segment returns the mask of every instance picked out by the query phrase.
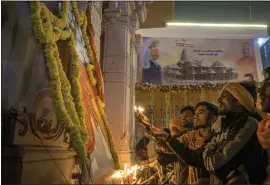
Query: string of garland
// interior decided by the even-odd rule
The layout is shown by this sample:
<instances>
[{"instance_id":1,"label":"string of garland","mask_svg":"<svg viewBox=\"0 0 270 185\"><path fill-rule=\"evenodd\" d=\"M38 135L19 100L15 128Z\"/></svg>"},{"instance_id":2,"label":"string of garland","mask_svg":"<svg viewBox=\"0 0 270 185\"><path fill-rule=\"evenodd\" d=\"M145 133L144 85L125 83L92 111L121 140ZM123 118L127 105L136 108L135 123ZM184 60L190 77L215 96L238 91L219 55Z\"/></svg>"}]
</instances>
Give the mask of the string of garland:
<instances>
[{"instance_id":1,"label":"string of garland","mask_svg":"<svg viewBox=\"0 0 270 185\"><path fill-rule=\"evenodd\" d=\"M178 85L159 85L144 83L136 83L135 88L136 91L157 92L171 92L196 91L200 91L206 89L222 89L223 87L227 82L223 82L221 83L208 83L196 84ZM261 86L262 82L257 82L254 84L258 87Z\"/></svg>"},{"instance_id":2,"label":"string of garland","mask_svg":"<svg viewBox=\"0 0 270 185\"><path fill-rule=\"evenodd\" d=\"M43 3L37 2L30 2L31 19L33 27L34 32L36 37L42 44L44 48L44 55L47 66L50 79L49 86L50 94L53 100L53 102L57 115L60 120L64 120L65 126L67 128L70 130L72 145L77 154L79 158L81 163L84 164L87 162L86 152L83 140L84 139L82 135L83 131L80 124L79 117L75 108L75 104L72 97L71 92L71 86L66 76L62 66L56 41L59 39L70 39L70 47L74 49L74 38L70 29L67 29L62 31L58 30L54 32L52 24L60 28L66 27L67 20L68 6L67 2L63 2L63 11L60 15L61 20L52 14ZM75 59L74 60L71 67L74 68L73 72L75 72L74 78L80 76L76 72L77 65L73 65L76 58L75 51L71 58ZM79 89L77 93L80 93Z\"/></svg>"},{"instance_id":3,"label":"string of garland","mask_svg":"<svg viewBox=\"0 0 270 185\"><path fill-rule=\"evenodd\" d=\"M95 67L95 72L97 76L98 80L97 83L97 87L99 95L102 101L104 101L104 82L101 70L98 59L97 55L97 51L95 45L94 36L95 38L94 33L95 33L94 30L91 20L91 9L88 5L88 7L86 11L87 18L88 22L88 35L90 43L91 48L92 50L92 54Z\"/></svg>"},{"instance_id":4,"label":"string of garland","mask_svg":"<svg viewBox=\"0 0 270 185\"><path fill-rule=\"evenodd\" d=\"M97 96L96 99L96 101L98 105L101 115L103 119L104 125L107 131L107 137L109 140L110 145L109 143L110 150L112 154L113 160L114 158L115 167L116 169L120 169L120 165L118 156L114 148L114 144L112 139L112 135L107 117L105 113L104 108L105 105L101 100L99 96Z\"/></svg>"},{"instance_id":5,"label":"string of garland","mask_svg":"<svg viewBox=\"0 0 270 185\"><path fill-rule=\"evenodd\" d=\"M90 61L96 61L97 59L95 47L93 46L94 42L91 42L91 46L89 43L89 39L87 33L87 18L83 11L78 12L77 3L73 1L70 3L72 4L72 8L74 13L77 24L81 25L82 33L87 50L88 56L90 59ZM119 170L120 166L118 156L115 150L111 132L108 120L104 110L105 105L101 100L99 96L96 97L96 102L98 106L101 115L103 119L103 121L106 131L107 137L109 141L108 145L109 145L112 156L115 164L115 168ZM86 69L90 78L90 81L93 86L97 86L97 81L95 77L94 76L95 66L91 64L86 65Z\"/></svg>"},{"instance_id":6,"label":"string of garland","mask_svg":"<svg viewBox=\"0 0 270 185\"><path fill-rule=\"evenodd\" d=\"M209 83L199 84L179 85L161 85L149 84L145 83L145 84L140 83L136 83L135 88L136 91L140 91L155 92L173 92L190 91L194 91L198 90L201 91L201 90L206 88L209 89L220 89L227 83L219 83L213 84Z\"/></svg>"},{"instance_id":7,"label":"string of garland","mask_svg":"<svg viewBox=\"0 0 270 185\"><path fill-rule=\"evenodd\" d=\"M97 81L95 77L94 78L94 74L95 66L91 64L87 64L86 67L86 71L87 69L88 76L92 85L95 86L97 85Z\"/></svg>"},{"instance_id":8,"label":"string of garland","mask_svg":"<svg viewBox=\"0 0 270 185\"><path fill-rule=\"evenodd\" d=\"M168 127L170 120L171 120L170 115L171 115L170 112L170 92L166 92L165 95L165 125L166 123L165 127Z\"/></svg>"},{"instance_id":9,"label":"string of garland","mask_svg":"<svg viewBox=\"0 0 270 185\"><path fill-rule=\"evenodd\" d=\"M71 85L71 93L74 99L75 105L80 122L81 130L81 136L83 141L87 140L89 137L87 133L86 126L85 114L85 110L82 99L82 93L81 86L79 81L80 73L80 69L79 64L80 66L80 61L79 57L77 53L74 35L72 33L68 44L69 50L71 57L70 62L71 60L71 79L70 77Z\"/></svg>"}]
</instances>

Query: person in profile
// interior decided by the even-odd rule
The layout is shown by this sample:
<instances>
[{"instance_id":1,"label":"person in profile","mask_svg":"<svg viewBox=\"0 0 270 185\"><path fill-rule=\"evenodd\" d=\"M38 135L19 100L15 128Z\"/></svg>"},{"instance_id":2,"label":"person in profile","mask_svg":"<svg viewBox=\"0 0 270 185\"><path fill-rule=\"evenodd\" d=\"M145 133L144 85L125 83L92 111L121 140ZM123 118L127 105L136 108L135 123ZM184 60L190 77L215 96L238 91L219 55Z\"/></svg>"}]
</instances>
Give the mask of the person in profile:
<instances>
[{"instance_id":1,"label":"person in profile","mask_svg":"<svg viewBox=\"0 0 270 185\"><path fill-rule=\"evenodd\" d=\"M159 49L158 47L159 41L154 39L147 49L144 56L143 73L143 83L147 83L154 84L162 85L162 74L161 67L158 63L157 60L159 59L160 55Z\"/></svg>"},{"instance_id":2,"label":"person in profile","mask_svg":"<svg viewBox=\"0 0 270 185\"><path fill-rule=\"evenodd\" d=\"M257 72L256 61L253 55L253 49L251 45L252 44L246 43L245 42L242 46L242 54L243 56L235 62L235 68L239 75L238 79L242 80L246 77L245 76L247 73L253 76L253 80L255 80L257 76Z\"/></svg>"}]
</instances>

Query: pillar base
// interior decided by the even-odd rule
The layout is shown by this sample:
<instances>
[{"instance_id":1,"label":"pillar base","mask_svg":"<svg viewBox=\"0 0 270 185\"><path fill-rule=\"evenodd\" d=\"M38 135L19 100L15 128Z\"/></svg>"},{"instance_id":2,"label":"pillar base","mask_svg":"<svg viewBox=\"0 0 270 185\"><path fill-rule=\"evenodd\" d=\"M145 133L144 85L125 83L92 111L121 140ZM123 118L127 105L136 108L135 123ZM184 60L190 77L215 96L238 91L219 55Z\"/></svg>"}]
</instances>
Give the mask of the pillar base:
<instances>
[{"instance_id":1,"label":"pillar base","mask_svg":"<svg viewBox=\"0 0 270 185\"><path fill-rule=\"evenodd\" d=\"M136 164L135 157L135 150L129 150L125 151L121 150L123 151L116 151L118 155L120 166L120 167L122 170L125 166L126 163L129 167L130 166L135 165Z\"/></svg>"}]
</instances>

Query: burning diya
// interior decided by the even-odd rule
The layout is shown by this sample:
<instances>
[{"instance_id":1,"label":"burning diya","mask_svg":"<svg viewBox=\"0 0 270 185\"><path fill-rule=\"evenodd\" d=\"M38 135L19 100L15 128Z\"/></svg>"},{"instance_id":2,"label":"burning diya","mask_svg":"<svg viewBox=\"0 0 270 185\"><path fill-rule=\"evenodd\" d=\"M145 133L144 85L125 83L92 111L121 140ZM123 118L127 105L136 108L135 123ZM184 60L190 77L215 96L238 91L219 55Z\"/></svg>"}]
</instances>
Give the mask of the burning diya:
<instances>
[{"instance_id":1,"label":"burning diya","mask_svg":"<svg viewBox=\"0 0 270 185\"><path fill-rule=\"evenodd\" d=\"M137 177L137 172L143 169L143 167L141 166L136 165L129 167L128 166L126 163L124 169L119 170L115 173L112 176L113 179L117 179L121 181L117 183L124 184L133 184L138 182Z\"/></svg>"}]
</instances>

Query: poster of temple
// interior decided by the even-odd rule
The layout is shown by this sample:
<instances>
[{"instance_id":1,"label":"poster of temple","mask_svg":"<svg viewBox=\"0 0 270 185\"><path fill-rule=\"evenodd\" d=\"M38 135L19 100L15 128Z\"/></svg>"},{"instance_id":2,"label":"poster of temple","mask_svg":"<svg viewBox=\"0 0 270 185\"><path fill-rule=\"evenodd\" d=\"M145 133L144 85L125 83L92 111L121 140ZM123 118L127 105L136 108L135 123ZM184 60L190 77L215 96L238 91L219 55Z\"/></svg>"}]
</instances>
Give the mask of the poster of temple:
<instances>
[{"instance_id":1,"label":"poster of temple","mask_svg":"<svg viewBox=\"0 0 270 185\"><path fill-rule=\"evenodd\" d=\"M257 79L257 71L256 62L254 54L253 43L253 39L200 39L178 38L160 38L144 37L139 52L139 71L140 75L139 82L155 84L181 84L192 83L194 84L208 82L243 81L246 74L251 74L256 81Z\"/></svg>"}]
</instances>

